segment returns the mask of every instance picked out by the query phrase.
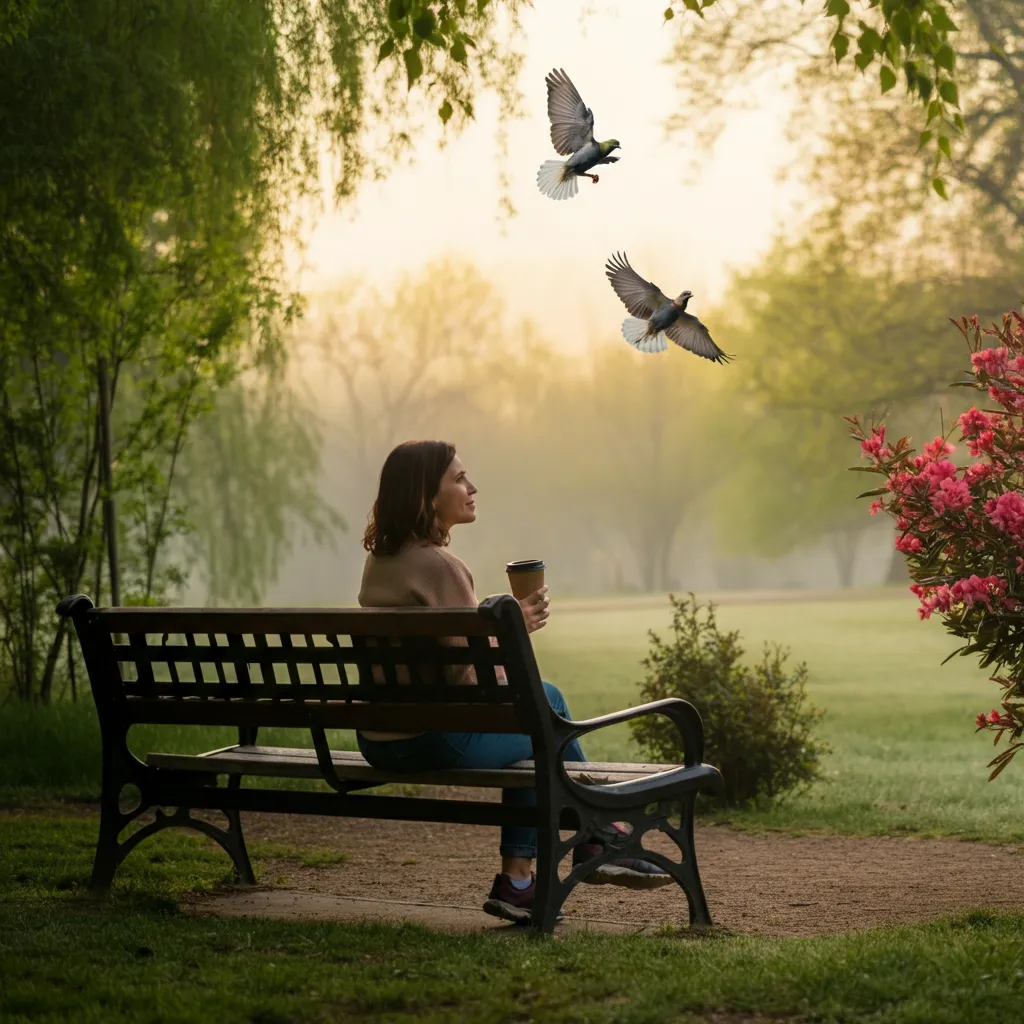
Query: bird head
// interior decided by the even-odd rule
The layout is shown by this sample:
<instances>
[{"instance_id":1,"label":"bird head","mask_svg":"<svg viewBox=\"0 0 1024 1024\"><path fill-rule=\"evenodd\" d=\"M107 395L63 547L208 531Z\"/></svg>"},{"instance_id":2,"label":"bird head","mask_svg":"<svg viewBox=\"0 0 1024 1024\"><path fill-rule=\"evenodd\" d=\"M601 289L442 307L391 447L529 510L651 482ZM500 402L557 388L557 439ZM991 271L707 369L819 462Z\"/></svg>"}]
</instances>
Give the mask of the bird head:
<instances>
[{"instance_id":1,"label":"bird head","mask_svg":"<svg viewBox=\"0 0 1024 1024\"><path fill-rule=\"evenodd\" d=\"M619 141L616 139L611 139L601 143L600 147L602 155L606 155L621 147Z\"/></svg>"},{"instance_id":2,"label":"bird head","mask_svg":"<svg viewBox=\"0 0 1024 1024\"><path fill-rule=\"evenodd\" d=\"M685 290L679 294L673 304L678 307L684 310L690 298L692 298L692 292L689 290Z\"/></svg>"}]
</instances>

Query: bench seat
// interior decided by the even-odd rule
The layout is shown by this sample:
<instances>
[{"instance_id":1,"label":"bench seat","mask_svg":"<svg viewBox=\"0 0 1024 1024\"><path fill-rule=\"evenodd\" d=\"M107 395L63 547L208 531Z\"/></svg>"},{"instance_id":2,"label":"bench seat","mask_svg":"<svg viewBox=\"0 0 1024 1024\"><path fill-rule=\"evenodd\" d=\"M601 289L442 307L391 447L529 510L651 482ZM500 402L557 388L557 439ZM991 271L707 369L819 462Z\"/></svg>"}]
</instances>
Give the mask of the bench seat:
<instances>
[{"instance_id":1,"label":"bench seat","mask_svg":"<svg viewBox=\"0 0 1024 1024\"><path fill-rule=\"evenodd\" d=\"M314 749L310 748L234 745L197 755L176 754L155 752L147 756L146 763L153 768L219 774L242 774L250 776L321 779L323 775ZM528 788L535 785L534 762L529 760L519 761L504 769L471 769L428 771L412 773L384 771L371 767L357 751L331 751L332 762L340 779L371 782L375 784L402 783L492 788ZM599 762L564 762L570 779L585 785L605 785L647 778L678 770L678 766L670 764Z\"/></svg>"}]
</instances>

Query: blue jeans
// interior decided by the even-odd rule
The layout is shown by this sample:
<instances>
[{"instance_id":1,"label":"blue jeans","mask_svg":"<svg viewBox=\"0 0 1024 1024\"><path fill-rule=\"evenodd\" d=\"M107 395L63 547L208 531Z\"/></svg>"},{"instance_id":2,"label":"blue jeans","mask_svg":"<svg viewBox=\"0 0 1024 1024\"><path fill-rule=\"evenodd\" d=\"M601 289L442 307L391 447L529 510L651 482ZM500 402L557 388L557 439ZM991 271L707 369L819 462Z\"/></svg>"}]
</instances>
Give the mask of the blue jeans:
<instances>
[{"instance_id":1,"label":"blue jeans","mask_svg":"<svg viewBox=\"0 0 1024 1024\"><path fill-rule=\"evenodd\" d=\"M408 740L374 741L358 736L359 749L368 763L381 770L408 772L451 769L500 769L517 761L533 758L532 740L526 734L454 733L430 732ZM501 856L535 858L537 851L536 829L527 826L507 825L501 827ZM511 806L532 806L536 804L535 789L517 788L502 790L502 803ZM563 718L571 718L564 696L554 685L544 681L544 688L551 707ZM565 760L582 761L587 760L578 741L574 740L565 748Z\"/></svg>"}]
</instances>

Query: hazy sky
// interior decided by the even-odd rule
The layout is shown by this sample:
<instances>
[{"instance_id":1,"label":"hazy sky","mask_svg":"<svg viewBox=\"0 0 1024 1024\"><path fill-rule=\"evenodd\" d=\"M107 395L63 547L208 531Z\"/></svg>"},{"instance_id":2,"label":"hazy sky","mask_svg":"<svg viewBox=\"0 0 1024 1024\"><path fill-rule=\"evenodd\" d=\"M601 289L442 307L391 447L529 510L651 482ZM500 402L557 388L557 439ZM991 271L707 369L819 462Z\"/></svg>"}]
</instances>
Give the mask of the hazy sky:
<instances>
[{"instance_id":1,"label":"hazy sky","mask_svg":"<svg viewBox=\"0 0 1024 1024\"><path fill-rule=\"evenodd\" d=\"M383 289L437 255L454 254L471 258L501 289L512 317L528 316L539 323L546 337L570 347L607 333L616 333L625 311L604 279L603 262L616 249L625 249L635 267L672 295L687 286L696 294L690 308L698 314L721 294L731 269L748 263L764 250L799 198L795 187L777 184L774 173L789 151L781 133L786 98L764 89L761 109L736 113L696 180L686 184L689 157L679 139L666 140L664 122L676 110L675 67L663 64L675 29L662 23L663 0L535 0L535 8L524 10L526 64L520 78L526 116L510 124L510 194L519 214L507 222L499 216L495 142L496 104L490 97L479 103L477 120L440 152L428 135L419 136L412 165L396 168L387 181L363 185L356 200L340 212L325 210L310 233L299 285L309 293L355 273ZM564 67L594 115L597 139L616 137L622 144L620 163L600 169L600 183L581 180L579 196L561 203L542 196L536 185L537 167L555 154L549 140L544 77L552 67Z\"/></svg>"}]
</instances>

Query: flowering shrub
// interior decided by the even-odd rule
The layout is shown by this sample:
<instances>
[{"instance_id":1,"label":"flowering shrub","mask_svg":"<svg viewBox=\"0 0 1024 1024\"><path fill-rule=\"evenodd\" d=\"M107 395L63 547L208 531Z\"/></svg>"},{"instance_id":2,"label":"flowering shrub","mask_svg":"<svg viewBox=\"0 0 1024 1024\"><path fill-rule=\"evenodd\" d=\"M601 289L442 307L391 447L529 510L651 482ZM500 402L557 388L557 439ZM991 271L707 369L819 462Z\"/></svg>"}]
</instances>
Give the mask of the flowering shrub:
<instances>
[{"instance_id":1,"label":"flowering shrub","mask_svg":"<svg viewBox=\"0 0 1024 1024\"><path fill-rule=\"evenodd\" d=\"M990 762L994 779L1024 745L1024 436L1024 317L1017 311L1003 317L1002 327L980 328L977 316L954 321L971 347L971 378L957 384L981 392L985 408L974 407L962 414L948 436L930 440L917 455L906 437L889 443L884 424L863 425L857 417L850 418L851 432L871 465L853 468L885 477L885 484L861 496L872 496L871 514L886 512L894 518L899 532L895 545L905 556L922 620L938 613L949 632L968 641L952 654L979 655L981 667L994 667L993 681L1001 685L1000 708L976 715L976 728L992 731L996 745L1006 735L1008 745ZM958 433L972 462L958 466L950 457L956 449L948 438ZM994 347L985 346L989 336L998 340Z\"/></svg>"}]
</instances>

